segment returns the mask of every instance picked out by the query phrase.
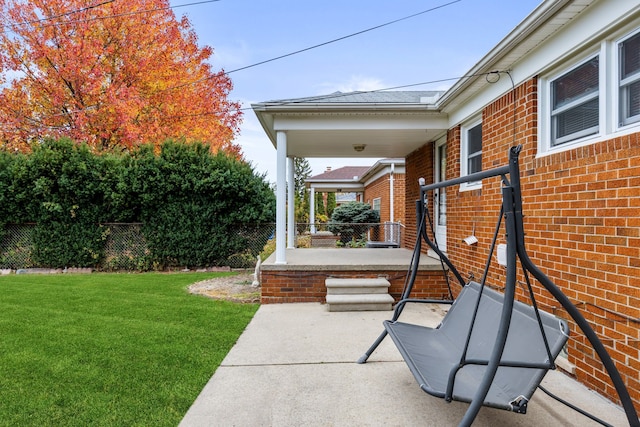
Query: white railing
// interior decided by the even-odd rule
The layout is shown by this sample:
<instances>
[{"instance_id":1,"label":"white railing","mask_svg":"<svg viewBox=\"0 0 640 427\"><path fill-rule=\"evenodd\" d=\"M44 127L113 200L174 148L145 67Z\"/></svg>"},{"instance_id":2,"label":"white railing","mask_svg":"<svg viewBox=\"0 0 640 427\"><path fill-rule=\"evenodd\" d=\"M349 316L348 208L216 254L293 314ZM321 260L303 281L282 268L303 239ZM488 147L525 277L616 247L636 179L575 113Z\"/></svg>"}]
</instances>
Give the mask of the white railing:
<instances>
[{"instance_id":1,"label":"white railing","mask_svg":"<svg viewBox=\"0 0 640 427\"><path fill-rule=\"evenodd\" d=\"M346 247L350 248L365 247L402 247L403 224L396 222L385 222L383 223L296 223L296 247L300 248L311 247Z\"/></svg>"}]
</instances>

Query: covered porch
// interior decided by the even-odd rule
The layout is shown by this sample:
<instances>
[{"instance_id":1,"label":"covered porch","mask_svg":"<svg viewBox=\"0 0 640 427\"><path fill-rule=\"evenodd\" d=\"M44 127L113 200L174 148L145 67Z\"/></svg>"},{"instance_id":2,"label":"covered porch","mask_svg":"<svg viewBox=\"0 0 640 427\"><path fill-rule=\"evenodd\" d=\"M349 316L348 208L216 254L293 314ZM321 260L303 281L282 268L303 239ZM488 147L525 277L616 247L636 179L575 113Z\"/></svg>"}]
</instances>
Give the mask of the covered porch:
<instances>
[{"instance_id":1,"label":"covered porch","mask_svg":"<svg viewBox=\"0 0 640 427\"><path fill-rule=\"evenodd\" d=\"M276 251L261 265L262 303L324 302L327 294L325 283L326 278L374 278L383 277L390 282L389 294L397 299L401 294L411 259L413 241L400 242L402 247L409 248L308 249L296 248L296 231L293 187L295 158L342 158L403 159L412 152L446 133L448 126L448 116L435 107L435 103L443 93L438 91L396 91L392 92L371 92L335 93L327 96L271 101L251 105L270 140L276 149L277 161L276 204ZM448 293L440 262L424 255L422 259L413 295L441 299Z\"/></svg>"},{"instance_id":2,"label":"covered porch","mask_svg":"<svg viewBox=\"0 0 640 427\"><path fill-rule=\"evenodd\" d=\"M446 133L448 126L448 116L435 107L435 103L443 93L439 91L396 91L392 92L370 92L336 93L324 96L270 101L251 105L267 135L277 151L277 179L276 247L275 256L264 265L289 265L291 255L295 250L296 227L295 223L293 183L295 158L404 158L410 153Z\"/></svg>"}]
</instances>

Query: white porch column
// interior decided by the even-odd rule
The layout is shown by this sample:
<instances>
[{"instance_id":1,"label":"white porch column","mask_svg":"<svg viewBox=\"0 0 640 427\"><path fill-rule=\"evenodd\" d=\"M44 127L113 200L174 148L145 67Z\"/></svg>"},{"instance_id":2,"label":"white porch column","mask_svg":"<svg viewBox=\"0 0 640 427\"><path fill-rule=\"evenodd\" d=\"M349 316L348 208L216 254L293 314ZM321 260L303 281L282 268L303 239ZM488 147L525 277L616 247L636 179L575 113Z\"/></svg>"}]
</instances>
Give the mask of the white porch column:
<instances>
[{"instance_id":1,"label":"white porch column","mask_svg":"<svg viewBox=\"0 0 640 427\"><path fill-rule=\"evenodd\" d=\"M316 234L315 217L315 188L311 185L310 190L309 200L310 206L309 218L310 226L310 230L312 234Z\"/></svg>"},{"instance_id":2,"label":"white porch column","mask_svg":"<svg viewBox=\"0 0 640 427\"><path fill-rule=\"evenodd\" d=\"M287 227L287 248L295 248L296 231L295 222L295 207L294 205L295 201L294 196L295 192L294 171L294 161L293 157L287 157L288 187L287 185L288 197L288 209L287 216L288 220Z\"/></svg>"},{"instance_id":3,"label":"white porch column","mask_svg":"<svg viewBox=\"0 0 640 427\"><path fill-rule=\"evenodd\" d=\"M276 255L275 264L286 264L286 187L287 145L287 140L286 133L278 130L276 135L277 151L276 208Z\"/></svg>"}]
</instances>

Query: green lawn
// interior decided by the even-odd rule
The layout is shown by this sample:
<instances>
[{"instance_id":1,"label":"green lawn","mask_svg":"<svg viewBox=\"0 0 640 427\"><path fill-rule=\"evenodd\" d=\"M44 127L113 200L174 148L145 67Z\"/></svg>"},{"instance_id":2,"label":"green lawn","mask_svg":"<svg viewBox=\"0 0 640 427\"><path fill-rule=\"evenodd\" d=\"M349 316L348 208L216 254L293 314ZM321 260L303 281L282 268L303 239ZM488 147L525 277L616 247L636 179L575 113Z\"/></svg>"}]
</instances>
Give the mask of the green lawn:
<instances>
[{"instance_id":1,"label":"green lawn","mask_svg":"<svg viewBox=\"0 0 640 427\"><path fill-rule=\"evenodd\" d=\"M216 276L212 274L153 274L28 275L0 276L0 426L176 426L251 319L258 306L217 301L189 294L186 289L190 283Z\"/></svg>"}]
</instances>

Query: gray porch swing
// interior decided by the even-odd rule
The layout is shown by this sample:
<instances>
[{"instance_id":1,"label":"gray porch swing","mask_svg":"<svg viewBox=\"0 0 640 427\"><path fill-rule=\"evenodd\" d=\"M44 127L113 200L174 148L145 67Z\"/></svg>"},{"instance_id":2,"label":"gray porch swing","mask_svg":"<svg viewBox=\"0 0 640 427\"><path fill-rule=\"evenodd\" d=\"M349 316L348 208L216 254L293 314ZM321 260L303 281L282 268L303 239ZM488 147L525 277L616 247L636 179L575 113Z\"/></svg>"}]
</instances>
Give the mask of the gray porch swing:
<instances>
[{"instance_id":1,"label":"gray porch swing","mask_svg":"<svg viewBox=\"0 0 640 427\"><path fill-rule=\"evenodd\" d=\"M531 275L556 299L585 335L600 358L616 390L630 426L640 426L640 422L626 387L609 354L591 327L576 307L548 277L532 263L525 250L520 178L518 159L521 146L510 148L508 165L431 185L420 185L420 200L416 202L418 229L415 249L401 298L395 308L392 319L383 322L385 329L358 362L364 364L388 333L392 339L422 390L435 397L471 403L459 425L470 426L483 405L526 414L527 404L537 388L595 421L607 426L604 421L564 401L539 385L548 369L555 369L554 361L568 340L569 330L566 322L537 308L529 276ZM432 224L425 202L430 191L463 183L480 181L492 177L500 177L502 184L502 206L481 282L466 283L450 260L438 248L437 243L429 238L425 228L425 218ZM444 269L445 265L463 288L455 301L410 299L418 267L422 240L439 255ZM439 325L435 328L400 322L399 318L406 303L452 303L451 307ZM506 280L503 294L485 285L488 270L504 217L507 245ZM519 261L526 282L531 305L515 300L517 262Z\"/></svg>"}]
</instances>

